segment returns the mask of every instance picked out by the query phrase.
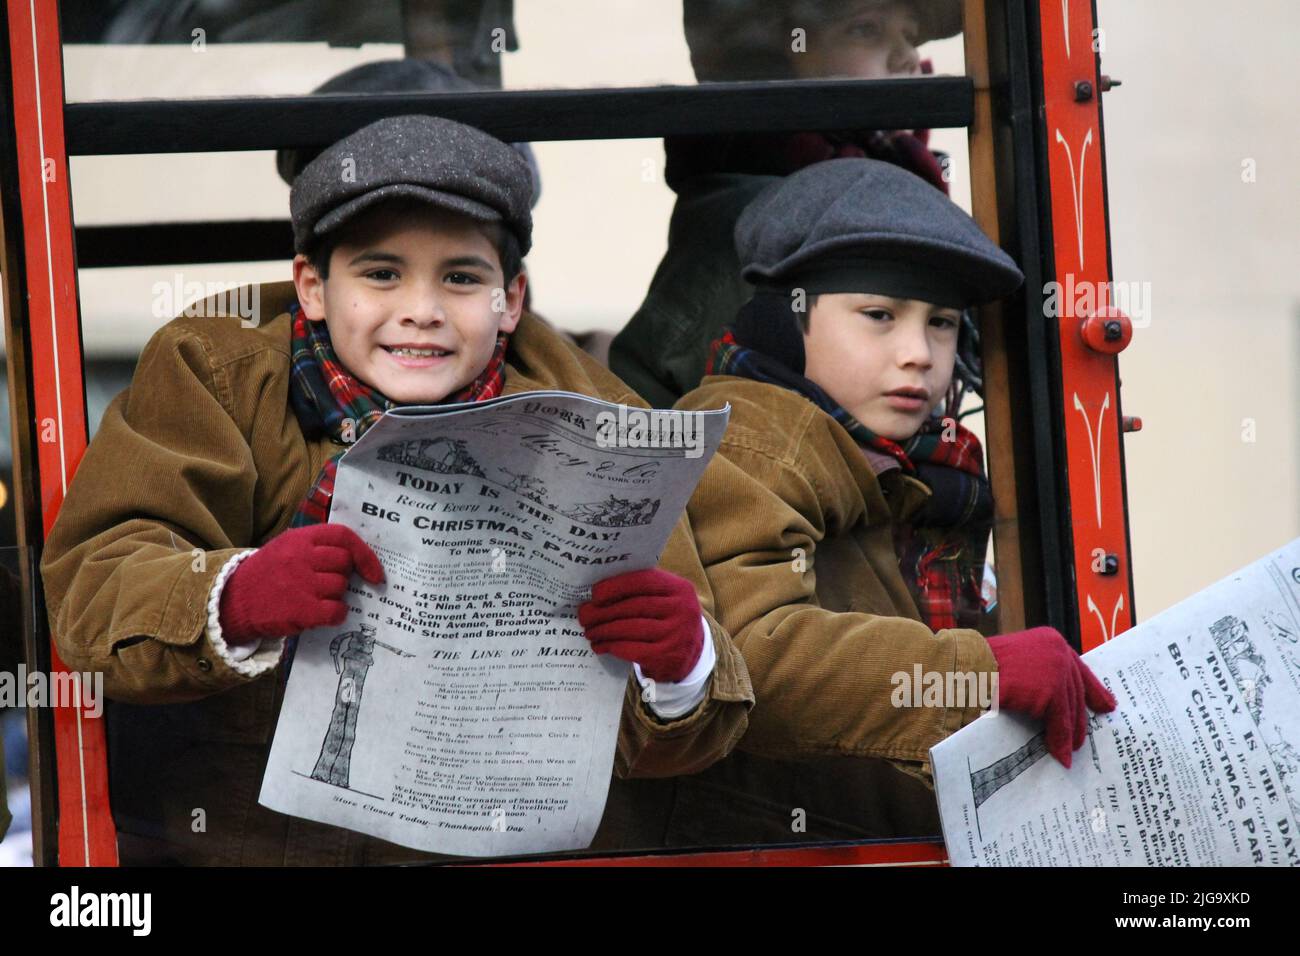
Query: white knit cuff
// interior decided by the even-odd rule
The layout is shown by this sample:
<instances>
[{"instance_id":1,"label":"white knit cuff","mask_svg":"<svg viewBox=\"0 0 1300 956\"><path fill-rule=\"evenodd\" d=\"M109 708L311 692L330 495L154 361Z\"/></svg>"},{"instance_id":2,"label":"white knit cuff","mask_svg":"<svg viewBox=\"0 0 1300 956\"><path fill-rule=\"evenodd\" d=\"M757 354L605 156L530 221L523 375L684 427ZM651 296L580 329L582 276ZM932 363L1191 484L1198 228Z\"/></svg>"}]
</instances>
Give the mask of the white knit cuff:
<instances>
[{"instance_id":1,"label":"white knit cuff","mask_svg":"<svg viewBox=\"0 0 1300 956\"><path fill-rule=\"evenodd\" d=\"M680 682L658 682L644 676L638 663L633 665L636 677L643 689L643 696L652 711L659 717L666 720L677 719L693 711L707 696L708 681L716 664L716 653L706 618L702 614L703 644L700 656L690 673Z\"/></svg>"},{"instance_id":2,"label":"white knit cuff","mask_svg":"<svg viewBox=\"0 0 1300 956\"><path fill-rule=\"evenodd\" d=\"M256 677L273 668L279 660L283 650L284 638L268 639L232 646L227 645L222 635L219 619L220 597L226 581L241 561L257 552L255 548L235 554L222 566L213 582L208 599L208 614L206 631L209 642L217 654L231 669L246 677Z\"/></svg>"}]
</instances>

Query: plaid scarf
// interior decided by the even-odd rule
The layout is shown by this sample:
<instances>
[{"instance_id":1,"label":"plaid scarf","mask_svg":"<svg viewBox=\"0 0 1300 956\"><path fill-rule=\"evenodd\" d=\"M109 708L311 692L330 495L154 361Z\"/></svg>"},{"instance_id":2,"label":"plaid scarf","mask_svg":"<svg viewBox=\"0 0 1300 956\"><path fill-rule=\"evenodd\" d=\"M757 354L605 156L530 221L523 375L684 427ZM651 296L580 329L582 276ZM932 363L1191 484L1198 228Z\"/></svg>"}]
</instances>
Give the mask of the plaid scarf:
<instances>
[{"instance_id":1,"label":"plaid scarf","mask_svg":"<svg viewBox=\"0 0 1300 956\"><path fill-rule=\"evenodd\" d=\"M344 446L327 460L291 523L290 527L300 527L328 521L338 460L366 429L397 404L355 378L338 359L333 350L325 321L308 321L295 303L291 310L293 314L290 403L305 435L311 440L328 434L334 444ZM508 336L502 333L497 339L495 350L484 370L472 383L437 404L446 404L484 400L499 396L504 385Z\"/></svg>"},{"instance_id":2,"label":"plaid scarf","mask_svg":"<svg viewBox=\"0 0 1300 956\"><path fill-rule=\"evenodd\" d=\"M293 320L291 352L290 404L306 437L310 440L327 435L342 448L327 460L289 525L294 528L328 522L338 462L349 446L389 409L398 405L354 377L334 354L326 322L307 320L296 302L290 309ZM481 374L470 384L436 404L450 404L490 399L499 395L504 387L508 334L499 334L493 354ZM287 679L297 642L296 634L286 641L284 674Z\"/></svg>"},{"instance_id":3,"label":"plaid scarf","mask_svg":"<svg viewBox=\"0 0 1300 956\"><path fill-rule=\"evenodd\" d=\"M978 437L951 418L931 418L915 435L900 444L873 432L811 381L773 357L739 343L732 328L726 328L711 348L706 374L734 375L772 384L798 392L834 418L862 446L895 459L904 473L922 481L933 494L909 522L895 522L892 533L902 575L924 621L933 630L955 627L976 627L983 610L981 591L988 538L993 516L991 489L983 471L982 450ZM943 440L945 429L953 432L953 440Z\"/></svg>"}]
</instances>

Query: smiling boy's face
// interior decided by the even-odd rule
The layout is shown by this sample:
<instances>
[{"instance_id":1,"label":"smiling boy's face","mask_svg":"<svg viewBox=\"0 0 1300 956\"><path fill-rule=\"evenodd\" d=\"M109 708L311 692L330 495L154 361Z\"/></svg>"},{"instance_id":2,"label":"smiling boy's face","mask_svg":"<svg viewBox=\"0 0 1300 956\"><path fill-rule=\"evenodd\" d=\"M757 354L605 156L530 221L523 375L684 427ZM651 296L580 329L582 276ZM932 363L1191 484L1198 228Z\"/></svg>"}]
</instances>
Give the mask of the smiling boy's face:
<instances>
[{"instance_id":1,"label":"smiling boy's face","mask_svg":"<svg viewBox=\"0 0 1300 956\"><path fill-rule=\"evenodd\" d=\"M820 294L810 309L805 337L805 376L820 386L830 397L876 434L901 442L915 435L946 394L953 375L961 320L960 311L917 300L858 293ZM892 393L910 391L914 397Z\"/></svg>"},{"instance_id":2,"label":"smiling boy's face","mask_svg":"<svg viewBox=\"0 0 1300 956\"><path fill-rule=\"evenodd\" d=\"M305 318L326 323L335 355L354 376L400 405L437 403L469 384L484 370L494 350L498 334L514 332L521 316L526 278L522 271L507 284L498 252L485 224L427 204L382 204L358 216L332 251L326 280L303 254L294 259L294 280Z\"/></svg>"}]
</instances>

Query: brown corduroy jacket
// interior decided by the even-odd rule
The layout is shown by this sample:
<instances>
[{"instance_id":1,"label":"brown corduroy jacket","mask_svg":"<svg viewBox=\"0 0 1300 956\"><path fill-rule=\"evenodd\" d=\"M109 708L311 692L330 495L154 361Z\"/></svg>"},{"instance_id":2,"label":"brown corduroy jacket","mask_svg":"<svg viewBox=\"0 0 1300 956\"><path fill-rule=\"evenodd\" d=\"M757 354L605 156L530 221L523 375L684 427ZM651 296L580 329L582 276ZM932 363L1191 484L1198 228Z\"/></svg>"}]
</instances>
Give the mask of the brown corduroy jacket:
<instances>
[{"instance_id":1,"label":"brown corduroy jacket","mask_svg":"<svg viewBox=\"0 0 1300 956\"><path fill-rule=\"evenodd\" d=\"M737 752L699 775L676 781L665 843L714 845L939 834L927 750L983 712L974 699L965 706L894 706L897 674L933 673L993 674L997 665L983 635L972 629L931 630L924 624L900 572L892 538L893 523L908 520L931 494L926 485L896 469L877 475L847 430L811 402L789 389L732 376L709 376L676 407L713 410L729 402L733 412L721 447L687 509L721 621L745 657L758 702Z\"/></svg>"},{"instance_id":2,"label":"brown corduroy jacket","mask_svg":"<svg viewBox=\"0 0 1300 956\"><path fill-rule=\"evenodd\" d=\"M256 801L283 689L278 670L248 679L224 663L206 637L207 601L214 577L228 558L285 530L327 457L338 450L328 439L306 440L289 404L291 282L260 287L261 325L245 329L237 318L218 317L211 299L205 317L174 319L155 334L141 355L131 386L112 401L79 467L44 550L41 566L53 638L66 664L74 670L103 672L108 698L112 800L124 861L243 864L353 864L430 859L424 855L349 831L281 815L260 806ZM684 515L665 549L660 566L695 582L718 658L706 700L683 719L662 723L643 705L635 680L629 682L614 765L618 777L658 777L700 770L728 753L743 733L753 698L742 657L714 618L711 595ZM511 337L504 393L558 389L644 406L623 383L529 314ZM622 845L617 833L600 836L606 846Z\"/></svg>"}]
</instances>

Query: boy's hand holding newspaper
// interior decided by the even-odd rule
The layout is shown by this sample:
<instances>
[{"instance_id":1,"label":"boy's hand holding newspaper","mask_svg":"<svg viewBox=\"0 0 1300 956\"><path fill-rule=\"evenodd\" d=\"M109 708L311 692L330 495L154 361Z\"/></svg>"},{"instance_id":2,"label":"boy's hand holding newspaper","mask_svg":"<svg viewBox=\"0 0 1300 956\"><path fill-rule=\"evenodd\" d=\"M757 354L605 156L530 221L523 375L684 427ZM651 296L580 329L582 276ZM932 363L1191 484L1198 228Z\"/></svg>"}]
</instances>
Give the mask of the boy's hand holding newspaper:
<instances>
[{"instance_id":1,"label":"boy's hand holding newspaper","mask_svg":"<svg viewBox=\"0 0 1300 956\"><path fill-rule=\"evenodd\" d=\"M261 639L295 635L314 627L342 623L348 610L343 600L350 576L355 569L370 584L381 584L384 579L384 569L375 553L351 528L336 524L322 524L285 530L241 561L225 583L220 596L219 617L223 639L230 645L248 644Z\"/></svg>"},{"instance_id":2,"label":"boy's hand holding newspaper","mask_svg":"<svg viewBox=\"0 0 1300 956\"><path fill-rule=\"evenodd\" d=\"M990 637L988 643L998 663L999 707L1029 715L1045 722L1047 750L1065 767L1071 767L1072 751L1083 745L1088 733L1088 708L1101 714L1115 709L1117 701L1057 630L1050 627L1037 627L1029 630Z\"/></svg>"},{"instance_id":3,"label":"boy's hand holding newspaper","mask_svg":"<svg viewBox=\"0 0 1300 956\"><path fill-rule=\"evenodd\" d=\"M579 620L596 653L611 653L622 659L638 664L644 677L660 682L679 683L692 671L702 654L704 643L704 628L701 609L694 587L686 579L659 569L648 569L616 575L598 582L593 587L591 600L579 606Z\"/></svg>"}]
</instances>

